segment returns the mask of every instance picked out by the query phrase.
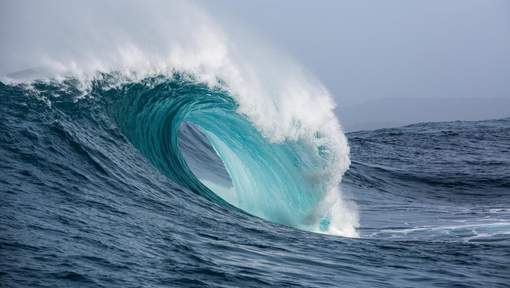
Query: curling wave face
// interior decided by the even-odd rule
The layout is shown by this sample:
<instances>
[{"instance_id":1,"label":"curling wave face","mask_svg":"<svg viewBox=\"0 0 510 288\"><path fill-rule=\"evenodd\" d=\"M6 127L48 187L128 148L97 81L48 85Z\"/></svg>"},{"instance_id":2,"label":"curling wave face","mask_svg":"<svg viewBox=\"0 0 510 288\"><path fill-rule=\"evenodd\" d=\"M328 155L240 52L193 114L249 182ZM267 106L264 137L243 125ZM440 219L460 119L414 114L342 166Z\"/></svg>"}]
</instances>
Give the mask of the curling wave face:
<instances>
[{"instance_id":1,"label":"curling wave face","mask_svg":"<svg viewBox=\"0 0 510 288\"><path fill-rule=\"evenodd\" d=\"M105 117L110 117L134 146L157 168L173 182L218 204L227 207L237 207L243 211L270 221L310 231L353 237L357 236L356 227L357 219L352 207L346 206L341 198L338 183L348 158L336 145L347 145L342 134L328 135L319 130L314 133L274 139L254 124L248 116L240 112L241 108L232 95L218 83L215 87L199 82L191 74L175 73L171 76L155 76L133 81L114 73L98 75L88 86L88 90L82 91L83 83L73 77L63 81L37 81L17 86L38 95L44 94L45 90L70 92L65 96L80 102L92 99L98 103L97 109L104 109ZM311 129L302 125L297 117L293 131ZM51 93L43 97L50 104L57 95ZM200 161L201 154L214 159L214 162ZM218 177L211 177L218 169L223 170L223 174ZM182 146L194 149L191 153L183 153ZM194 130L194 137L188 137L190 128ZM281 131L281 127L275 127L273 131Z\"/></svg>"},{"instance_id":2,"label":"curling wave face","mask_svg":"<svg viewBox=\"0 0 510 288\"><path fill-rule=\"evenodd\" d=\"M226 202L249 213L274 222L312 231L337 233L348 236L356 236L355 228L347 222L342 223L342 219L333 219L337 216L338 203L329 201L340 201L327 193L336 193L336 190L330 191L331 171L331 155L336 155L326 145L316 146L322 136L317 131L313 142L302 139L283 141L279 143L272 143L256 129L246 116L238 113L238 105L226 91L218 88L212 89L202 84L197 84L184 75L175 74L170 80L164 77L149 78L137 83L126 84L106 91L115 101L112 111L120 128L133 144L161 171L178 184L218 203ZM191 124L203 133L218 155L230 177L231 187L205 179L198 179L188 165L179 147L179 130L184 123ZM197 167L204 172L207 167Z\"/></svg>"}]
</instances>

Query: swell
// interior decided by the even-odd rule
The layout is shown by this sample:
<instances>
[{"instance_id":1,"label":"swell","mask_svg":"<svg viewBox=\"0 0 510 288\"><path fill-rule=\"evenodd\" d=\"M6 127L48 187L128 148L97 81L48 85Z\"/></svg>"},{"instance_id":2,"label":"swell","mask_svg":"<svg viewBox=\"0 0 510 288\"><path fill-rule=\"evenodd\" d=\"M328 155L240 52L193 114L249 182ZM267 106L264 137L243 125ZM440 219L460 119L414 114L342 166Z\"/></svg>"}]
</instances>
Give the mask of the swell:
<instances>
[{"instance_id":1,"label":"swell","mask_svg":"<svg viewBox=\"0 0 510 288\"><path fill-rule=\"evenodd\" d=\"M440 198L460 201L464 195L469 198L477 197L478 201L494 201L507 197L510 184L507 176L510 172L510 159L506 156L510 150L510 118L496 120L444 122L415 124L399 128L383 129L372 131L351 132L348 136L352 151L352 164L344 179L344 183L360 187L373 188L416 199L431 198Z\"/></svg>"},{"instance_id":2,"label":"swell","mask_svg":"<svg viewBox=\"0 0 510 288\"><path fill-rule=\"evenodd\" d=\"M510 119L496 119L498 120L455 122L422 123L396 128L354 132L348 134L351 150L352 164L342 181L343 190L355 196L362 215L360 233L361 237L398 240L435 241L446 241L508 243L509 227L509 212L507 208L510 200L508 176L510 172L510 159L507 154L510 149Z\"/></svg>"}]
</instances>

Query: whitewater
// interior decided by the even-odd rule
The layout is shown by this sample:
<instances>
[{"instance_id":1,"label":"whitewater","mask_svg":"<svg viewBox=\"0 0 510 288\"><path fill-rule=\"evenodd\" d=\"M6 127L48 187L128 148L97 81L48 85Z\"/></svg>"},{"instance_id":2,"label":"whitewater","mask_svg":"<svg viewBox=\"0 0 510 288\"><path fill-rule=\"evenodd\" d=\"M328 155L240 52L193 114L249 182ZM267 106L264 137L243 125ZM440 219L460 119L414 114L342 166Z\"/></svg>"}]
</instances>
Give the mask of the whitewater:
<instances>
[{"instance_id":1,"label":"whitewater","mask_svg":"<svg viewBox=\"0 0 510 288\"><path fill-rule=\"evenodd\" d=\"M14 2L2 3L2 52L0 87L1 222L0 251L0 281L10 287L133 287L137 286L244 287L276 286L293 287L379 287L414 286L505 287L510 280L507 274L510 256L510 169L510 126L508 118L474 122L423 123L400 128L344 133L334 112L335 104L329 90L289 56L269 48L256 39L219 26L197 5L190 2L150 1L144 4L131 0L122 3L35 1L28 12Z\"/></svg>"}]
</instances>

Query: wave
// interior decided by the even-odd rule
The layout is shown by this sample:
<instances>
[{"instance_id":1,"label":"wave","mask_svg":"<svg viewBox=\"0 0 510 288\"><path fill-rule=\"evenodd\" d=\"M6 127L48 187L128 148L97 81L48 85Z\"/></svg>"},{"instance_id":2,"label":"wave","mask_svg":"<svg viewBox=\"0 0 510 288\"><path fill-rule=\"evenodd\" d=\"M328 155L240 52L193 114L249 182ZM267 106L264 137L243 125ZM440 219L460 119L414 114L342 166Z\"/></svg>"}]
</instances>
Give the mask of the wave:
<instances>
[{"instance_id":1,"label":"wave","mask_svg":"<svg viewBox=\"0 0 510 288\"><path fill-rule=\"evenodd\" d=\"M347 134L352 152L352 165L342 181L343 190L354 194L363 216L359 232L361 237L424 241L450 241L508 243L509 228L508 223L508 209L510 184L508 180L510 160L507 156L510 142L510 118L481 121L462 121L415 124L403 127L368 131L351 132Z\"/></svg>"},{"instance_id":2,"label":"wave","mask_svg":"<svg viewBox=\"0 0 510 288\"><path fill-rule=\"evenodd\" d=\"M507 177L509 164L508 159L500 156L508 152L509 133L509 118L480 121L464 121L425 123L415 124L399 128L384 129L349 133L350 142L355 158L345 180L354 185L377 188L395 193L401 192L407 196L420 199L424 197L454 199L461 202L462 196L469 197L482 196L483 201L490 201L506 195L510 184ZM413 191L421 191L418 195L410 193ZM385 150L385 154L377 152Z\"/></svg>"},{"instance_id":3,"label":"wave","mask_svg":"<svg viewBox=\"0 0 510 288\"><path fill-rule=\"evenodd\" d=\"M165 76L149 77L139 81L118 83L118 75L103 74L91 83L84 97L79 81L71 78L63 82L33 82L29 85L6 86L24 90L36 95L50 105L61 97L69 97L79 102L94 100L95 109L104 109L105 117L110 117L119 128L121 132L154 166L175 183L206 198L214 203L227 207L236 207L250 214L278 223L310 231L356 237L356 217L342 199L337 187L340 173L337 162L346 159L339 158L339 150L328 141L339 139L317 131L309 138L303 136L281 139L270 138L244 114L239 112L241 106L228 91L217 86L213 88L194 79L192 75L175 73L172 77ZM302 127L300 122L296 122L295 130ZM205 157L213 161L202 161Z\"/></svg>"},{"instance_id":4,"label":"wave","mask_svg":"<svg viewBox=\"0 0 510 288\"><path fill-rule=\"evenodd\" d=\"M157 167L173 181L217 203L226 202L254 215L279 223L314 231L350 236L356 236L357 216L355 205L344 200L338 186L350 163L347 141L333 110L335 105L329 92L312 76L286 56L251 41L232 41L233 33L226 33L197 6L188 2L168 3L164 1L141 5L127 0L123 5L126 11L137 11L135 17L118 13L115 6L102 3L34 3L37 8L30 23L19 23L20 30L15 34L6 34L6 50L23 50L24 58L16 62L1 58L7 68L26 69L7 74L1 80L8 85L29 85L38 95L42 86L49 85L53 91L69 89L76 100L106 96L116 100L109 112L126 137ZM221 159L233 186L226 189L206 179L200 179L190 170L178 144L180 126L191 124L203 134ZM60 31L62 26L73 32L64 40L59 33L49 33L45 39L29 36L40 31ZM29 46L15 47L20 34L37 42ZM9 5L9 14L20 13L14 5ZM57 11L63 10L71 17L63 17ZM92 17L84 11L95 11ZM23 19L11 19L13 23Z\"/></svg>"}]
</instances>

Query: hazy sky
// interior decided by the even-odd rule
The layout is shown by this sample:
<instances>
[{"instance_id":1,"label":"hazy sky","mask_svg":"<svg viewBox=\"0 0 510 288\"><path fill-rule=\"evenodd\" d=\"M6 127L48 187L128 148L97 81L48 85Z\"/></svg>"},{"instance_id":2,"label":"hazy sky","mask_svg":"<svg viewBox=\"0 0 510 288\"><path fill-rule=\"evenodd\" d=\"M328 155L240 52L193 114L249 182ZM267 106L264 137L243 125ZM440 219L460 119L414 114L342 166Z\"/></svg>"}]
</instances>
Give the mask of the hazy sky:
<instances>
[{"instance_id":1,"label":"hazy sky","mask_svg":"<svg viewBox=\"0 0 510 288\"><path fill-rule=\"evenodd\" d=\"M401 116L403 124L418 121L452 120L459 119L470 120L510 116L510 0L496 0L358 1L269 1L243 1L223 0L202 2L215 17L224 23L225 27L235 29L236 23L240 23L280 49L289 53L322 80L335 96L339 109L354 110L339 114L340 118L359 118L355 119L342 119L348 122L395 122L384 115L394 114L392 118ZM414 105L407 100L404 106L399 104L401 98L410 99L420 98L420 104ZM462 101L468 98L505 98L495 101ZM388 98L393 98L381 104L381 114L373 106ZM435 98L424 102L421 98ZM434 113L440 108L444 113ZM500 107L503 102L509 107ZM421 117L411 117L419 113Z\"/></svg>"},{"instance_id":2,"label":"hazy sky","mask_svg":"<svg viewBox=\"0 0 510 288\"><path fill-rule=\"evenodd\" d=\"M345 1L337 0L325 1L265 0L247 1L225 0L203 1L197 0L227 32L253 35L284 53L289 54L319 78L333 94L338 105L340 119L349 122L396 122L383 115L391 115L393 119L401 115L402 123L418 121L493 118L510 116L510 0L397 0L375 1L355 0ZM0 31L6 40L7 36L14 35L24 43L11 55L2 54L3 71L18 58L23 58L23 46L28 47L32 37L41 38L47 37L49 31L41 31L25 38L16 36L20 28L9 24L15 15L6 15L3 8ZM134 18L137 11L122 11L122 1L110 1L109 6L119 5L119 13L129 12ZM30 15L34 2L26 3L26 15ZM3 42L0 52L10 44ZM416 104L408 99L419 99ZM440 110L443 114L433 113Z\"/></svg>"},{"instance_id":3,"label":"hazy sky","mask_svg":"<svg viewBox=\"0 0 510 288\"><path fill-rule=\"evenodd\" d=\"M389 97L510 97L510 1L499 0L365 1L270 1L225 1L204 1L205 6L228 25L232 23L240 22L261 35L278 47L290 53L308 68L318 75L321 80L347 104L374 98Z\"/></svg>"}]
</instances>

